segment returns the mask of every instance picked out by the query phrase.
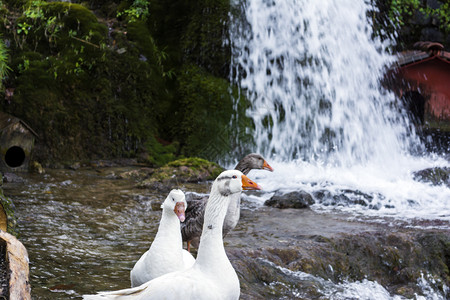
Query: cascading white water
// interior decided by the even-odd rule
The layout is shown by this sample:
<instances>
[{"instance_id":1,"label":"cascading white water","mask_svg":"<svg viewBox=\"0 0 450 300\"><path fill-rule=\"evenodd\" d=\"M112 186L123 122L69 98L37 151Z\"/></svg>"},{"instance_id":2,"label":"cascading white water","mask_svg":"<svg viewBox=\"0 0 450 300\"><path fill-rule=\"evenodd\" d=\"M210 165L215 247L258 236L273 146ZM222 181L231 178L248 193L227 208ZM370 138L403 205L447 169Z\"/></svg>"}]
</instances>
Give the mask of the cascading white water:
<instances>
[{"instance_id":1,"label":"cascading white water","mask_svg":"<svg viewBox=\"0 0 450 300\"><path fill-rule=\"evenodd\" d=\"M402 117L398 114L393 95L380 88L380 80L385 66L392 61L392 57L384 51L385 46L379 40L373 40L371 26L367 23L368 4L363 1L340 0L336 1L277 0L273 1L250 0L245 3L246 20L242 23L233 21L232 37L236 70L240 86L248 91L248 96L253 105L247 113L254 120L258 151L266 155L275 154L281 161L296 158L310 161L318 159L335 164L350 165L375 159L384 160L405 151L407 147L405 136L409 135Z\"/></svg>"},{"instance_id":2,"label":"cascading white water","mask_svg":"<svg viewBox=\"0 0 450 300\"><path fill-rule=\"evenodd\" d=\"M255 123L254 137L256 144L255 150L275 162L276 174L261 174L261 182L266 191L303 189L312 193L325 189L335 195L346 189L364 193L368 204L363 208L364 214L389 215L450 220L450 189L445 186L432 186L412 180L412 172L439 164L449 165L446 161L414 157L408 153L414 147L421 147L418 140L394 95L382 87L380 82L386 69L395 59L386 50L388 46L373 36L369 13L374 9L367 0L334 0L320 1L298 0L248 0L234 4L242 9L242 13L231 16L230 39L232 50L232 79L244 90L252 105L246 113ZM345 209L358 210L360 206L353 206Z\"/></svg>"}]
</instances>

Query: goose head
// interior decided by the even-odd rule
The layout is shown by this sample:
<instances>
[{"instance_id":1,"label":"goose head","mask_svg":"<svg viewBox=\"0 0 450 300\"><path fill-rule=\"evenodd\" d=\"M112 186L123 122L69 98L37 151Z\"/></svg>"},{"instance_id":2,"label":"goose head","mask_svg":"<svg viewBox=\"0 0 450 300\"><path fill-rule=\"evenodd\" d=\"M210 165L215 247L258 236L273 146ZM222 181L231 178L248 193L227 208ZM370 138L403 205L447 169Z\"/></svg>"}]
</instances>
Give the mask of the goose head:
<instances>
[{"instance_id":1,"label":"goose head","mask_svg":"<svg viewBox=\"0 0 450 300\"><path fill-rule=\"evenodd\" d=\"M273 172L273 169L260 154L252 153L244 157L238 164L235 169L239 170L245 174L249 173L251 169L260 169L267 170Z\"/></svg>"},{"instance_id":2,"label":"goose head","mask_svg":"<svg viewBox=\"0 0 450 300\"><path fill-rule=\"evenodd\" d=\"M173 189L166 198L164 202L162 203L161 207L163 210L172 211L177 215L178 219L182 222L184 222L185 218L185 211L187 207L187 203L185 199L185 195L181 190L177 189Z\"/></svg>"},{"instance_id":3,"label":"goose head","mask_svg":"<svg viewBox=\"0 0 450 300\"><path fill-rule=\"evenodd\" d=\"M216 181L218 185L218 190L221 195L226 196L237 193L242 192L242 190L260 190L261 188L260 186L250 179L239 170L228 170L223 172L217 177Z\"/></svg>"}]
</instances>

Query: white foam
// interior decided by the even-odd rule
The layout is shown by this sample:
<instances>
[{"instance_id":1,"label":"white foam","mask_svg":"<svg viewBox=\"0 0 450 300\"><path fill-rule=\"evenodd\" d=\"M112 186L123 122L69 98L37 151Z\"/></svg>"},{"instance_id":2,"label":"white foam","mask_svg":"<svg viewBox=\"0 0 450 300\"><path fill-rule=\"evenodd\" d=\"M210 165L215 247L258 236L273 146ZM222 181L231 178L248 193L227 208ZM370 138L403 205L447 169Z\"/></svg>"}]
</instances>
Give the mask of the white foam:
<instances>
[{"instance_id":1,"label":"white foam","mask_svg":"<svg viewBox=\"0 0 450 300\"><path fill-rule=\"evenodd\" d=\"M392 217L404 220L420 219L427 220L439 220L450 222L450 189L444 185L438 185L434 186L428 183L419 182L413 179L413 172L438 163L449 166L445 161L431 161L411 159L410 164L405 164L408 168L390 170L380 168L376 165L368 164L364 166L358 165L351 167L326 167L304 162L294 163L270 162L274 169L273 173L262 171L253 171L248 175L254 178L267 194L260 195L261 204L275 192L280 190L284 192L302 190L313 194L319 191L328 191L333 195L345 194L347 190L360 192L366 195L373 197L367 205L361 205L343 202L338 205L327 205L327 199L320 200L316 198L317 204L312 207L316 209L330 209L377 217ZM253 203L257 196L252 195Z\"/></svg>"}]
</instances>

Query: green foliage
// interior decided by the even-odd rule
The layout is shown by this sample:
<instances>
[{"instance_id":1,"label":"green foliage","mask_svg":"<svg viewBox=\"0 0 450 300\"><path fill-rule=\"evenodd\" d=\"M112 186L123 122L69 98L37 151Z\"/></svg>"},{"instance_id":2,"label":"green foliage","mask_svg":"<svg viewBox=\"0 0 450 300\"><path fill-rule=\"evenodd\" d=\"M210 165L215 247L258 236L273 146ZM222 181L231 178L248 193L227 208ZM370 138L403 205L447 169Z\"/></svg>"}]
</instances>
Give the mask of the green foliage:
<instances>
[{"instance_id":1,"label":"green foliage","mask_svg":"<svg viewBox=\"0 0 450 300\"><path fill-rule=\"evenodd\" d=\"M395 26L402 26L408 23L417 11L426 17L434 17L438 20L439 24L439 29L446 33L446 34L450 33L450 5L448 2L444 3L438 8L433 9L425 2L418 0L391 0L391 1L388 13L389 17Z\"/></svg>"},{"instance_id":2,"label":"green foliage","mask_svg":"<svg viewBox=\"0 0 450 300\"><path fill-rule=\"evenodd\" d=\"M381 0L371 0L372 4L377 8L369 13L373 19L374 34L383 39L395 40L394 51L402 51L406 49L411 49L415 43L422 40L426 37L432 37L433 41L439 42L443 44L446 49L450 46L448 45L450 30L450 3L446 1L405 0L391 0L387 1Z\"/></svg>"},{"instance_id":3,"label":"green foliage","mask_svg":"<svg viewBox=\"0 0 450 300\"><path fill-rule=\"evenodd\" d=\"M135 22L139 20L145 21L148 17L150 15L149 8L149 1L147 0L134 0L130 7L121 11L117 12L117 17L126 16L130 23L131 22Z\"/></svg>"},{"instance_id":4,"label":"green foliage","mask_svg":"<svg viewBox=\"0 0 450 300\"><path fill-rule=\"evenodd\" d=\"M419 8L420 3L419 0L392 0L390 7L389 16L393 23L399 25L404 25L405 20L405 16L409 16L410 17L412 16L414 11Z\"/></svg>"},{"instance_id":5,"label":"green foliage","mask_svg":"<svg viewBox=\"0 0 450 300\"><path fill-rule=\"evenodd\" d=\"M0 91L4 89L3 81L6 77L10 68L8 65L8 55L6 47L2 39L1 38L0 41Z\"/></svg>"},{"instance_id":6,"label":"green foliage","mask_svg":"<svg viewBox=\"0 0 450 300\"><path fill-rule=\"evenodd\" d=\"M429 17L432 16L436 17L439 21L439 28L448 35L449 33L450 35L450 3L446 2L439 7L441 8L433 9L428 6L427 6L421 10L425 15Z\"/></svg>"}]
</instances>

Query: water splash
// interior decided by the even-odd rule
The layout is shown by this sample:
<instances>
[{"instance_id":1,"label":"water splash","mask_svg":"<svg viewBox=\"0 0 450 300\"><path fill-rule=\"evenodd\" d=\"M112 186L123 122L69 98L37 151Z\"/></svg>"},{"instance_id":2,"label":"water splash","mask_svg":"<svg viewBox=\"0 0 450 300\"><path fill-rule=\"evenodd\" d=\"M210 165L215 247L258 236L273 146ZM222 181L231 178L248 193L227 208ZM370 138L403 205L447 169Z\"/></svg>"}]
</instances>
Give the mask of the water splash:
<instances>
[{"instance_id":1,"label":"water splash","mask_svg":"<svg viewBox=\"0 0 450 300\"><path fill-rule=\"evenodd\" d=\"M392 300L405 300L406 298L400 295L393 295L384 287L377 282L366 279L359 281L352 281L344 280L340 283L335 283L329 280L300 271L293 271L275 264L265 259L260 259L260 262L270 267L276 272L281 272L298 283L294 286L290 286L279 282L273 282L268 285L271 286L284 285L284 289L292 293L292 298L304 299L310 296L303 291L305 286L315 286L317 289L317 293L327 299L339 300L352 299L369 299ZM439 286L441 283L436 282L431 276L425 276L422 274L417 280L417 287L420 293L416 293L414 299L421 300L429 299L438 300L443 300L447 298L449 292L447 286L443 283L443 291L440 291Z\"/></svg>"},{"instance_id":2,"label":"water splash","mask_svg":"<svg viewBox=\"0 0 450 300\"><path fill-rule=\"evenodd\" d=\"M314 195L325 191L329 196L322 199L315 197L317 208L340 209L378 216L398 216L409 219L420 218L450 221L450 190L446 185L434 186L413 180L413 172L423 169L438 166L450 166L446 159L413 156L423 152L422 146L404 112L401 104L392 93L383 88L381 82L386 67L394 61L394 57L386 51L388 45L373 36L369 14L375 10L368 1L341 0L325 1L288 0L248 0L240 3L242 12L231 17L230 39L232 47L232 79L240 86L252 104L246 113L254 122L255 150L271 160L277 171L271 174L261 174L257 181L269 192L280 190L305 190ZM349 190L354 195L368 195L363 199L350 200L346 203L329 201ZM353 195L343 195L348 198Z\"/></svg>"}]
</instances>

